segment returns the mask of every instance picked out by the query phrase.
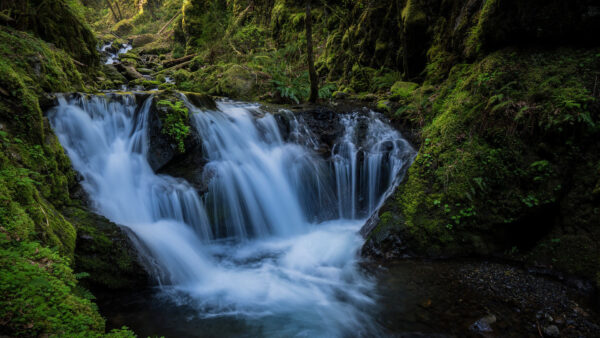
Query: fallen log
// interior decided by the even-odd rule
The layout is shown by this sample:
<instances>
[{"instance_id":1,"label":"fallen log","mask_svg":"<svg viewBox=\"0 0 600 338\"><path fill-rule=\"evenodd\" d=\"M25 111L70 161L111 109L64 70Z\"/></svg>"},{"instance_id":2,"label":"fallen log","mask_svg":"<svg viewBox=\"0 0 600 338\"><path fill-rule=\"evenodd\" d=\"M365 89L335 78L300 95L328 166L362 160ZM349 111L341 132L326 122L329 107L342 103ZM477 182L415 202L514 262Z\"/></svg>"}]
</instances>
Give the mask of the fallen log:
<instances>
[{"instance_id":1,"label":"fallen log","mask_svg":"<svg viewBox=\"0 0 600 338\"><path fill-rule=\"evenodd\" d=\"M196 56L198 55L196 54L192 54L176 59L168 60L163 62L163 66L166 70L166 68L170 68L177 65L185 62L190 60Z\"/></svg>"}]
</instances>

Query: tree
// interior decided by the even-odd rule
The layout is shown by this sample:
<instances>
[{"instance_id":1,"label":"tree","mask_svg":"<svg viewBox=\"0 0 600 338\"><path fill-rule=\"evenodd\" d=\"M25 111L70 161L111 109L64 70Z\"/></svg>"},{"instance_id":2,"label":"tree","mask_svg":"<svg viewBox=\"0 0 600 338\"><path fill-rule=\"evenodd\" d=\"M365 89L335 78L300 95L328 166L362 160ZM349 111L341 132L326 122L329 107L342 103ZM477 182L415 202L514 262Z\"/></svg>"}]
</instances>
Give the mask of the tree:
<instances>
[{"instance_id":1,"label":"tree","mask_svg":"<svg viewBox=\"0 0 600 338\"><path fill-rule=\"evenodd\" d=\"M310 0L308 0L306 4L306 11L305 26L306 30L307 50L307 59L309 71L310 85L310 91L309 102L314 103L318 100L318 79L315 68L314 64L314 60L312 38L312 20L310 4Z\"/></svg>"}]
</instances>

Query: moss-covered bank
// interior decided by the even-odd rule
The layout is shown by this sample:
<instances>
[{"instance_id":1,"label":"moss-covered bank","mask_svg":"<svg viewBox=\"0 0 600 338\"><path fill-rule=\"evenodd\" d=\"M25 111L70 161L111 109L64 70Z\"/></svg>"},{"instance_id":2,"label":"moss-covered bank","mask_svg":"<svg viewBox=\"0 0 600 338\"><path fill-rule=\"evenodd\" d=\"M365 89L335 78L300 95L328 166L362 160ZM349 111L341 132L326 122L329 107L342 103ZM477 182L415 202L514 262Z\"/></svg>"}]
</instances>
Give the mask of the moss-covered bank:
<instances>
[{"instance_id":1,"label":"moss-covered bank","mask_svg":"<svg viewBox=\"0 0 600 338\"><path fill-rule=\"evenodd\" d=\"M92 337L105 335L105 323L94 303L92 294L80 286L78 280L94 274L98 271L72 270L81 255L78 245L84 225L78 218L65 217L65 210L82 204L71 196L77 185L76 176L66 155L42 113L53 100L51 92L89 90L94 86L93 76L97 71L96 41L92 33L79 19L69 2L57 0L41 2L37 1L2 2L2 24L0 30L0 277L0 334L11 336L79 336ZM107 336L122 337L134 336L129 330L114 330ZM90 213L82 210L81 214L93 217ZM45 10L35 14L35 8ZM112 268L119 273L123 270Z\"/></svg>"}]
</instances>

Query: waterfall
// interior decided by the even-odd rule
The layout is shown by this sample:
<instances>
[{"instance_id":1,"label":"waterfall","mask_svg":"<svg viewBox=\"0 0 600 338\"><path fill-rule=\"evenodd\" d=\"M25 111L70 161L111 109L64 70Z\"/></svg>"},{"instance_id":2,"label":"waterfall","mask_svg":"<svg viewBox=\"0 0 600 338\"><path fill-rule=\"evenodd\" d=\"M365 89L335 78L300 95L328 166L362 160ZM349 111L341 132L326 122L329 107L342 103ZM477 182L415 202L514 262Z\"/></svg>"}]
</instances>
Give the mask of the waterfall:
<instances>
[{"instance_id":1,"label":"waterfall","mask_svg":"<svg viewBox=\"0 0 600 338\"><path fill-rule=\"evenodd\" d=\"M359 271L357 253L363 241L357 233L366 218L376 209L400 178L414 156L414 151L399 134L375 115L347 114L340 119L345 131L333 148L330 159L317 154L318 140L301 119L291 119L289 135L283 135L274 116L261 110L259 105L221 101L213 111L202 110L187 102L193 127L202 141L202 152L207 161L202 173L209 184L207 192L201 195L184 180L154 173L148 162L148 131L153 97L149 97L139 106L134 95L109 94L105 96L86 96L60 97L58 106L48 112L52 126L76 169L83 177L82 183L97 211L117 223L130 228L142 242L156 264L156 277L162 292L172 300L197 308L198 320L216 317L229 317L259 326L264 336L335 336L365 334L373 330L366 309L374 304L372 281Z\"/></svg>"}]
</instances>

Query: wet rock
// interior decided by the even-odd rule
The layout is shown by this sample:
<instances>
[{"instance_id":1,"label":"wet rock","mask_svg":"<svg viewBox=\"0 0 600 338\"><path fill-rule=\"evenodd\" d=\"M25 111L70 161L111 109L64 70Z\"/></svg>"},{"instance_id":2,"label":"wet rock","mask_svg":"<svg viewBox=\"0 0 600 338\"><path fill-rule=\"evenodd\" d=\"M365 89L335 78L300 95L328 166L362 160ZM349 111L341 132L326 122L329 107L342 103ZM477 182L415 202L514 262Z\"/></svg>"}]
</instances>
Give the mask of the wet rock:
<instances>
[{"instance_id":1,"label":"wet rock","mask_svg":"<svg viewBox=\"0 0 600 338\"><path fill-rule=\"evenodd\" d=\"M156 104L162 100L166 100L175 104L179 102L183 103L182 97L173 92L166 91L161 93L155 98L149 120L149 129L148 134L150 143L149 148L148 161L154 171L158 171L172 161L177 161L183 166L182 173L190 166L199 165L203 165L204 161L201 157L201 141L199 135L192 124L190 126L189 116L185 107L185 113L173 110L173 106ZM169 115L174 116L181 114L185 114L185 116L180 116L190 131L183 141L183 147L163 131L163 119ZM197 107L203 109L216 109L216 105L211 96L194 93L185 93L186 97ZM190 175L173 171L171 167L172 173L176 176L190 178ZM199 180L194 179L194 181L199 188L202 184ZM193 158L185 158L189 156Z\"/></svg>"},{"instance_id":2,"label":"wet rock","mask_svg":"<svg viewBox=\"0 0 600 338\"><path fill-rule=\"evenodd\" d=\"M181 178L185 180L193 186L198 192L202 194L208 191L208 186L211 176L204 173L204 167L207 162L206 158L203 156L201 147L196 147L195 149L189 150L185 156L176 157L158 170L158 174L165 174L172 177Z\"/></svg>"},{"instance_id":3,"label":"wet rock","mask_svg":"<svg viewBox=\"0 0 600 338\"><path fill-rule=\"evenodd\" d=\"M474 323L469 327L469 330L479 333L484 333L493 332L491 325L495 323L496 321L496 316L492 314L490 314L486 316L481 318Z\"/></svg>"},{"instance_id":4,"label":"wet rock","mask_svg":"<svg viewBox=\"0 0 600 338\"><path fill-rule=\"evenodd\" d=\"M209 95L204 94L200 93L188 92L183 92L183 93L193 105L201 109L206 109L213 110L217 108L214 98Z\"/></svg>"},{"instance_id":5,"label":"wet rock","mask_svg":"<svg viewBox=\"0 0 600 338\"><path fill-rule=\"evenodd\" d=\"M543 331L546 336L551 337L559 337L560 335L560 331L556 325L548 325L550 326L544 327Z\"/></svg>"},{"instance_id":6,"label":"wet rock","mask_svg":"<svg viewBox=\"0 0 600 338\"><path fill-rule=\"evenodd\" d=\"M343 127L340 122L340 116L337 112L323 107L305 108L293 109L293 115L283 114L279 114L276 116L279 120L283 138L289 138L291 130L293 129L292 122L294 118L300 123L305 124L307 128L311 131L316 138L319 145L319 152L325 154L331 154L332 147L344 132Z\"/></svg>"}]
</instances>

